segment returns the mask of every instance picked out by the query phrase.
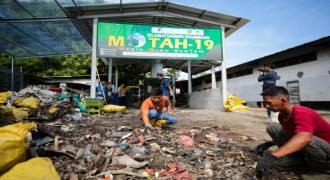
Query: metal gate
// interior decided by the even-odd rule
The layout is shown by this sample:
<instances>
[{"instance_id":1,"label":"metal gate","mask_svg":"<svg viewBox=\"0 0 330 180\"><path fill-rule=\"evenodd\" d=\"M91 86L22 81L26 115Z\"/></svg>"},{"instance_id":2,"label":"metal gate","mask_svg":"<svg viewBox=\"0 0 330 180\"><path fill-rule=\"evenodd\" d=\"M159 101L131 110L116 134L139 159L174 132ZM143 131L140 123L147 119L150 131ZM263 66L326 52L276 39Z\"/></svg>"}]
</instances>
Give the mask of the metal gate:
<instances>
[{"instance_id":1,"label":"metal gate","mask_svg":"<svg viewBox=\"0 0 330 180\"><path fill-rule=\"evenodd\" d=\"M287 88L289 92L289 96L290 100L293 104L299 105L300 103L299 83L298 81L294 81L292 82L287 82Z\"/></svg>"}]
</instances>

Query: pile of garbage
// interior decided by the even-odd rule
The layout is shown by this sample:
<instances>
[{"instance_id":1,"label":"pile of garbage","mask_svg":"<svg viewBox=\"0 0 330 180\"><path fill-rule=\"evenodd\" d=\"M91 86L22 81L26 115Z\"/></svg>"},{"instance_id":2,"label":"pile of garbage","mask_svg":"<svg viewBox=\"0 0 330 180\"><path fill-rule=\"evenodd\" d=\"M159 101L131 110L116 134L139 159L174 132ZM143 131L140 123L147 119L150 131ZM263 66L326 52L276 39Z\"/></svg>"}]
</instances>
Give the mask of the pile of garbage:
<instances>
[{"instance_id":1,"label":"pile of garbage","mask_svg":"<svg viewBox=\"0 0 330 180\"><path fill-rule=\"evenodd\" d=\"M17 92L4 92L0 93L0 117L2 120L1 124L3 125L10 124L14 122L18 122L25 119L34 120L54 120L62 118L70 119L81 120L83 116L80 112L84 110L81 109L78 104L80 102L71 99L66 95L55 92L34 87L29 87Z\"/></svg>"}]
</instances>

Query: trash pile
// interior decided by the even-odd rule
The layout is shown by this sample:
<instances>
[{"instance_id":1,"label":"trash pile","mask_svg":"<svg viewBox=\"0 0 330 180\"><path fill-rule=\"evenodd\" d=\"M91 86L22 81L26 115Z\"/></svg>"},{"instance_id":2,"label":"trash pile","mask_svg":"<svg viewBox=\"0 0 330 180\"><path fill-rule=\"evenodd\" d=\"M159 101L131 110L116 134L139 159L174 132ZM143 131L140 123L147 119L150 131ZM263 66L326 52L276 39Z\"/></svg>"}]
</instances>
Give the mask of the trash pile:
<instances>
[{"instance_id":1,"label":"trash pile","mask_svg":"<svg viewBox=\"0 0 330 180\"><path fill-rule=\"evenodd\" d=\"M0 124L3 125L9 124L20 121L25 119L32 120L54 120L62 118L72 119L77 120L81 120L84 115L80 112L84 110L83 107L78 106L80 102L71 99L66 95L47 90L42 90L38 88L34 87L34 88L29 87L24 89L17 93L15 92L4 92L0 93L0 117L2 120Z\"/></svg>"}]
</instances>

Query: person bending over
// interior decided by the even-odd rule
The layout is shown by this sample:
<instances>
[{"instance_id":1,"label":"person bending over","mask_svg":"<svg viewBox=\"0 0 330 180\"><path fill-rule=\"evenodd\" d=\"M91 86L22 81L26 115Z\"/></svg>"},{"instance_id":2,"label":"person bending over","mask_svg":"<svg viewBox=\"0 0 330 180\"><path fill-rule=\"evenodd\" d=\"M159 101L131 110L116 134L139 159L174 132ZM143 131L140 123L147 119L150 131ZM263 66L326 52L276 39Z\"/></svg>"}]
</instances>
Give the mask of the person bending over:
<instances>
[{"instance_id":1,"label":"person bending over","mask_svg":"<svg viewBox=\"0 0 330 180\"><path fill-rule=\"evenodd\" d=\"M257 177L260 179L265 172L270 171L274 168L285 168L295 167L299 165L304 166L307 164L309 168L314 169L306 173L301 176L302 179L311 179L315 180L326 179L330 179L330 124L326 121L315 111L309 108L293 104L289 101L288 92L284 87L277 86L273 86L264 90L261 94L267 107L274 112L280 112L278 117L279 123L271 123L266 129L267 132L272 139L272 140L257 146L256 151L261 154L270 147L274 145L278 145L278 149L263 157L257 164Z\"/></svg>"},{"instance_id":2,"label":"person bending over","mask_svg":"<svg viewBox=\"0 0 330 180\"><path fill-rule=\"evenodd\" d=\"M148 128L153 128L153 126L157 125L176 124L178 120L175 116L175 115L172 111L171 104L169 100L166 96L163 96L163 91L159 88L155 88L151 90L150 97L144 101L139 112L140 119L143 121L144 125ZM167 107L167 112L163 112L165 107Z\"/></svg>"}]
</instances>

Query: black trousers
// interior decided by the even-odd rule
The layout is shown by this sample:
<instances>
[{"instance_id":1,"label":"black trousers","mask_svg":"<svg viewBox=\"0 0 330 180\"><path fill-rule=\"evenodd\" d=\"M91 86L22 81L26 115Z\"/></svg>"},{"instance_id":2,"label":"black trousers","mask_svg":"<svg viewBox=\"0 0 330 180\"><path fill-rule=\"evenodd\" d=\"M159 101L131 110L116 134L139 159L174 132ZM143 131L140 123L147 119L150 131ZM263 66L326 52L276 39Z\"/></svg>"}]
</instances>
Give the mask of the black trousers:
<instances>
[{"instance_id":1,"label":"black trousers","mask_svg":"<svg viewBox=\"0 0 330 180\"><path fill-rule=\"evenodd\" d=\"M119 97L119 102L120 100L119 104L120 102L120 106L126 106L126 96L121 96L123 97Z\"/></svg>"}]
</instances>

